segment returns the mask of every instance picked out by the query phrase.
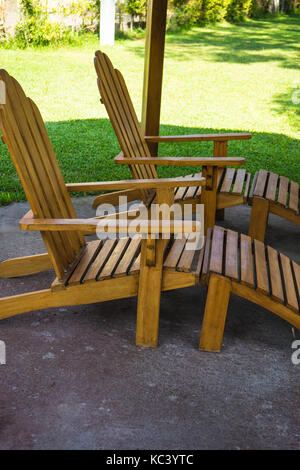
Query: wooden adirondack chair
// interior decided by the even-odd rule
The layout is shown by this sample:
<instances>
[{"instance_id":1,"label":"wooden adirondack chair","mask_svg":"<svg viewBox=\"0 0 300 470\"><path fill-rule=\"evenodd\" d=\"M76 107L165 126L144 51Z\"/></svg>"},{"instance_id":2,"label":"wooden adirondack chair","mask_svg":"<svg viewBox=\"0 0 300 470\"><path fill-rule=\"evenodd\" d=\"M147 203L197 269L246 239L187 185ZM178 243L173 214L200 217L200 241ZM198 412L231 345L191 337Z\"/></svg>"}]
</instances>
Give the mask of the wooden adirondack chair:
<instances>
[{"instance_id":1,"label":"wooden adirondack chair","mask_svg":"<svg viewBox=\"0 0 300 470\"><path fill-rule=\"evenodd\" d=\"M105 225L99 226L99 219L77 219L68 191L113 190L142 190L156 189L158 203L171 204L174 200L174 189L179 181L175 179L145 179L141 180L97 183L82 183L65 185L42 118L34 102L26 97L20 85L6 71L0 70L0 79L6 86L6 103L0 105L0 127L31 207L31 211L19 222L22 229L40 231L48 252L44 257L49 257L57 275L49 289L4 298L0 298L0 319L34 310L61 306L86 304L138 295L137 330L136 343L145 346L156 346L158 339L160 292L191 286L202 282L208 285L208 295L200 343L201 349L218 351L221 346L229 296L231 292L265 307L300 329L299 303L300 281L300 266L261 242L251 241L250 237L220 228L209 229L204 246L200 249L192 250L187 248L191 235L181 239L171 237L170 241L161 237L156 240L149 237L142 240L126 238L93 241L86 244L82 233L94 233L98 230L105 231ZM183 187L198 187L206 184L203 177L185 179L181 183ZM172 233L180 232L181 221L168 221ZM185 230L190 234L197 228L197 223L192 221L186 224ZM155 226L158 235L166 232L162 221ZM124 226L119 220L113 231L123 232ZM140 233L149 234L149 227L145 226ZM18 260L19 265L22 270L22 261Z\"/></svg>"},{"instance_id":2,"label":"wooden adirondack chair","mask_svg":"<svg viewBox=\"0 0 300 470\"><path fill-rule=\"evenodd\" d=\"M148 144L154 142L160 143L171 142L214 141L214 158L211 159L211 163L219 161L219 169L215 168L214 172L216 195L215 208L207 212L207 223L210 228L214 225L215 212L231 206L245 203L249 194L251 174L242 169L235 169L226 167L233 164L231 159L226 160L228 142L232 140L243 140L251 138L251 134L247 133L173 136L144 136L139 123L124 79L120 71L114 68L108 56L100 51L96 51L94 62L98 78L98 85L102 101L105 106L119 142L122 152L115 160L117 164L128 164L134 178L157 178L156 165L174 165L201 166L200 158L152 158ZM186 187L179 185L174 192L176 202L183 204L187 203L195 205L206 201L206 195L202 195L202 188ZM118 194L111 195L101 195L96 198L92 206L96 207L103 202L117 203ZM123 193L131 200L143 197L143 195L133 192ZM206 178L205 168L202 173ZM212 168L208 169L212 175ZM201 173L189 176L197 176Z\"/></svg>"},{"instance_id":3,"label":"wooden adirondack chair","mask_svg":"<svg viewBox=\"0 0 300 470\"><path fill-rule=\"evenodd\" d=\"M249 195L248 202L252 207L249 230L248 234L254 239L264 241L267 225L269 213L272 213L285 219L299 226L300 228L300 191L299 184L287 178L265 170L259 170L254 176L252 186Z\"/></svg>"},{"instance_id":4,"label":"wooden adirondack chair","mask_svg":"<svg viewBox=\"0 0 300 470\"><path fill-rule=\"evenodd\" d=\"M37 107L31 99L26 97L19 83L4 70L0 70L0 79L4 84L6 91L6 100L0 107L2 137L7 146L21 181L31 209L20 222L20 227L25 230L39 230L47 249L47 254L38 255L39 270L53 266L57 276L49 289L0 299L0 319L33 310L59 306L84 304L139 295L138 318L147 314L155 320L148 322L138 321L138 336L141 342L152 343L157 335L160 291L182 287L196 280L194 273L176 273L163 269L163 255L168 240L147 238L142 240L126 238L93 241L87 244L82 234L106 230L104 226L99 228L99 219L77 219L68 191L139 189L143 190L156 189L158 202L169 202L169 197L177 183L175 179L159 179L97 183L86 183L65 185L49 138L41 116ZM12 264L15 270L18 264L22 272L22 261L25 265L25 273L31 261L34 265L36 257L25 257ZM197 180L191 180L185 184L199 186L205 183L204 177ZM123 233L124 225L118 220L113 231ZM156 233L162 235L165 230L162 222L157 222ZM170 231L176 233L179 221L170 221ZM186 223L186 230L193 231L198 224L192 221ZM147 236L150 227L146 226L139 231Z\"/></svg>"},{"instance_id":5,"label":"wooden adirondack chair","mask_svg":"<svg viewBox=\"0 0 300 470\"><path fill-rule=\"evenodd\" d=\"M157 177L156 165L176 165L201 166L200 159L194 158L166 158L152 157L147 143L207 141L214 141L214 157L221 157L218 170L214 169L216 180L213 185L216 191L216 195L209 193L211 199L207 199L208 193L203 194L203 188L187 187L178 186L174 192L176 202L194 204L202 202L210 205L210 210L206 212L206 225L211 228L214 224L214 215L217 210L218 218L222 218L222 211L227 207L248 203L253 206L248 234L253 238L264 241L269 212L278 215L300 226L300 197L299 184L286 178L264 170L257 172L250 187L251 174L242 169L227 168L222 161L227 155L228 141L250 139L252 135L248 133L172 136L144 136L141 129L122 74L114 68L106 54L97 50L94 61L98 79L98 85L102 101L105 105L122 151L115 159L116 163L129 165L133 178L146 178ZM99 195L94 202L94 208L105 201L118 205L118 193L107 195ZM136 190L122 193L131 200L143 197ZM229 158L226 163L232 166L232 162ZM204 169L203 176L208 176ZM212 170L208 166L210 175Z\"/></svg>"}]
</instances>

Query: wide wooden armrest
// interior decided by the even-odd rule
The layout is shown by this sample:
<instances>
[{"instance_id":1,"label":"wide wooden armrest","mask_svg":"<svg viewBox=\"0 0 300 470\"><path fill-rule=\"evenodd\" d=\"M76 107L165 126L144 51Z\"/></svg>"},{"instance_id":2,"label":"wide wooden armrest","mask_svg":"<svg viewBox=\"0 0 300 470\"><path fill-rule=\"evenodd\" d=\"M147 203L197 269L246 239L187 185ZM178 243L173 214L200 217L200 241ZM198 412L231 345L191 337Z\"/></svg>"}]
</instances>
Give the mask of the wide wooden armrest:
<instances>
[{"instance_id":1,"label":"wide wooden armrest","mask_svg":"<svg viewBox=\"0 0 300 470\"><path fill-rule=\"evenodd\" d=\"M204 141L213 141L215 142L220 141L243 140L248 140L253 136L249 133L226 133L224 134L196 134L188 135L166 136L145 136L146 141L151 142L165 143L170 142L183 142Z\"/></svg>"},{"instance_id":2,"label":"wide wooden armrest","mask_svg":"<svg viewBox=\"0 0 300 470\"><path fill-rule=\"evenodd\" d=\"M159 165L182 166L215 166L219 167L231 165L232 166L239 166L245 164L245 158L241 157L174 157L143 157L127 158L122 154L117 155L114 160L118 164L136 165L134 164L141 165L145 164L152 165Z\"/></svg>"},{"instance_id":3,"label":"wide wooden armrest","mask_svg":"<svg viewBox=\"0 0 300 470\"><path fill-rule=\"evenodd\" d=\"M144 179L124 180L112 182L111 181L105 182L71 183L66 185L69 192L76 191L103 191L112 190L135 189L149 189L172 188L178 186L178 178L155 178L151 179ZM180 186L201 186L205 184L205 178L201 177L196 177L194 178L190 177L180 179Z\"/></svg>"},{"instance_id":4,"label":"wide wooden armrest","mask_svg":"<svg viewBox=\"0 0 300 470\"><path fill-rule=\"evenodd\" d=\"M108 219L96 219L92 218L88 219L45 219L31 218L33 212L29 211L19 222L21 230L40 231L81 231L85 233L111 233L128 234L130 231L130 220ZM155 234L167 234L190 233L199 232L201 228L201 223L197 221L168 220L166 221L147 220L143 221L139 221L137 232L142 235Z\"/></svg>"}]
</instances>

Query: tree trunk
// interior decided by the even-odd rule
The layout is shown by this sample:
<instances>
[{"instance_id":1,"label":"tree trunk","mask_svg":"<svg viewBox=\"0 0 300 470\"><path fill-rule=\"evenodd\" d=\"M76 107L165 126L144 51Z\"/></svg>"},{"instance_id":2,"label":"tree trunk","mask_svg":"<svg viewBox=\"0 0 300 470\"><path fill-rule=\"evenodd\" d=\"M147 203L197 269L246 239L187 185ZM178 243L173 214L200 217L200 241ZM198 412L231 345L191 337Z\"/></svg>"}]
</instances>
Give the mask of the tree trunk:
<instances>
[{"instance_id":1,"label":"tree trunk","mask_svg":"<svg viewBox=\"0 0 300 470\"><path fill-rule=\"evenodd\" d=\"M5 0L4 5L4 9L5 13L4 18L4 22L5 32L7 36L13 36L15 32L15 28L20 18L20 10L18 6L18 1L16 0Z\"/></svg>"}]
</instances>

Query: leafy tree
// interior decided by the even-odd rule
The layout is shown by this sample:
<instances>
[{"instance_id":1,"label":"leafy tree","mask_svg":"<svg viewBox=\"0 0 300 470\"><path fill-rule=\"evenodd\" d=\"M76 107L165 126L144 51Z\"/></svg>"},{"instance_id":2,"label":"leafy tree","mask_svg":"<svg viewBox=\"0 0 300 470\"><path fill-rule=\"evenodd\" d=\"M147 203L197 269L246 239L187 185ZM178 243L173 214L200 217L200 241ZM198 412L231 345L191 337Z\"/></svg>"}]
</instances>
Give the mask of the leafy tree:
<instances>
[{"instance_id":1,"label":"leafy tree","mask_svg":"<svg viewBox=\"0 0 300 470\"><path fill-rule=\"evenodd\" d=\"M236 22L241 21L242 21L248 16L251 9L252 4L252 0L231 0L228 6L226 18L230 21Z\"/></svg>"},{"instance_id":2,"label":"leafy tree","mask_svg":"<svg viewBox=\"0 0 300 470\"><path fill-rule=\"evenodd\" d=\"M146 12L147 2L147 0L128 0L126 1L125 12L128 13L131 17L131 30L133 30L134 18L134 16L145 16Z\"/></svg>"}]
</instances>

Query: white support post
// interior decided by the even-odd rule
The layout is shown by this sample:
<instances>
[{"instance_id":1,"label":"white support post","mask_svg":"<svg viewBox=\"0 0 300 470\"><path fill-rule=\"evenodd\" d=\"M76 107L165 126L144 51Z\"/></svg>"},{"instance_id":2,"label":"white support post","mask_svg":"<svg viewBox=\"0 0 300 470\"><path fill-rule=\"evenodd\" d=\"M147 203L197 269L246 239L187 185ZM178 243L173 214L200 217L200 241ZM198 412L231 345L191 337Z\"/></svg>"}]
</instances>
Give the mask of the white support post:
<instances>
[{"instance_id":1,"label":"white support post","mask_svg":"<svg viewBox=\"0 0 300 470\"><path fill-rule=\"evenodd\" d=\"M115 31L115 0L101 0L100 21L100 45L104 46L107 45L111 46L114 45Z\"/></svg>"}]
</instances>

